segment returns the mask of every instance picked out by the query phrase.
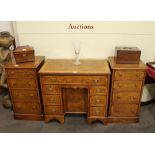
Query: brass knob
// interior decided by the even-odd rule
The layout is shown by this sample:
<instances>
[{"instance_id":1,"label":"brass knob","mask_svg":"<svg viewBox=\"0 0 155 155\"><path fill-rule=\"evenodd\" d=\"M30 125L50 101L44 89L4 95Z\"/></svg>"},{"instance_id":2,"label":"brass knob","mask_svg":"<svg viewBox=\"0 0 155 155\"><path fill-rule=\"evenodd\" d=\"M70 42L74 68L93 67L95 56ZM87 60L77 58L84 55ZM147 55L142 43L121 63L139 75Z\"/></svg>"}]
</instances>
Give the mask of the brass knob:
<instances>
[{"instance_id":1,"label":"brass knob","mask_svg":"<svg viewBox=\"0 0 155 155\"><path fill-rule=\"evenodd\" d=\"M97 92L100 92L102 90L99 88L97 88Z\"/></svg>"},{"instance_id":2,"label":"brass knob","mask_svg":"<svg viewBox=\"0 0 155 155\"><path fill-rule=\"evenodd\" d=\"M95 101L98 103L101 101L98 99Z\"/></svg>"},{"instance_id":3,"label":"brass knob","mask_svg":"<svg viewBox=\"0 0 155 155\"><path fill-rule=\"evenodd\" d=\"M52 103L57 101L54 100L56 99L50 99L50 103L51 101Z\"/></svg>"},{"instance_id":4,"label":"brass knob","mask_svg":"<svg viewBox=\"0 0 155 155\"><path fill-rule=\"evenodd\" d=\"M53 89L50 85L49 90L50 91L54 90Z\"/></svg>"},{"instance_id":5,"label":"brass knob","mask_svg":"<svg viewBox=\"0 0 155 155\"><path fill-rule=\"evenodd\" d=\"M24 57L26 57L26 54L21 55Z\"/></svg>"},{"instance_id":6,"label":"brass knob","mask_svg":"<svg viewBox=\"0 0 155 155\"><path fill-rule=\"evenodd\" d=\"M100 111L96 110L96 115L99 115Z\"/></svg>"},{"instance_id":7,"label":"brass knob","mask_svg":"<svg viewBox=\"0 0 155 155\"><path fill-rule=\"evenodd\" d=\"M119 76L122 77L122 75L123 74L119 73Z\"/></svg>"},{"instance_id":8,"label":"brass knob","mask_svg":"<svg viewBox=\"0 0 155 155\"><path fill-rule=\"evenodd\" d=\"M98 83L99 81L99 79L94 79L94 81L93 79L94 83Z\"/></svg>"},{"instance_id":9,"label":"brass knob","mask_svg":"<svg viewBox=\"0 0 155 155\"><path fill-rule=\"evenodd\" d=\"M31 86L31 82L29 82L28 85Z\"/></svg>"},{"instance_id":10,"label":"brass knob","mask_svg":"<svg viewBox=\"0 0 155 155\"><path fill-rule=\"evenodd\" d=\"M52 109L52 112L56 112L56 109Z\"/></svg>"},{"instance_id":11,"label":"brass knob","mask_svg":"<svg viewBox=\"0 0 155 155\"><path fill-rule=\"evenodd\" d=\"M50 79L52 82L56 82L57 81L56 78L52 78Z\"/></svg>"},{"instance_id":12,"label":"brass knob","mask_svg":"<svg viewBox=\"0 0 155 155\"><path fill-rule=\"evenodd\" d=\"M120 99L120 96L117 96L117 99Z\"/></svg>"},{"instance_id":13,"label":"brass knob","mask_svg":"<svg viewBox=\"0 0 155 155\"><path fill-rule=\"evenodd\" d=\"M137 98L135 97L134 95L132 98L133 100Z\"/></svg>"},{"instance_id":14,"label":"brass knob","mask_svg":"<svg viewBox=\"0 0 155 155\"><path fill-rule=\"evenodd\" d=\"M30 94L30 97L33 97L34 95L35 94Z\"/></svg>"},{"instance_id":15,"label":"brass knob","mask_svg":"<svg viewBox=\"0 0 155 155\"><path fill-rule=\"evenodd\" d=\"M12 85L15 86L16 84L16 82L12 82Z\"/></svg>"}]
</instances>

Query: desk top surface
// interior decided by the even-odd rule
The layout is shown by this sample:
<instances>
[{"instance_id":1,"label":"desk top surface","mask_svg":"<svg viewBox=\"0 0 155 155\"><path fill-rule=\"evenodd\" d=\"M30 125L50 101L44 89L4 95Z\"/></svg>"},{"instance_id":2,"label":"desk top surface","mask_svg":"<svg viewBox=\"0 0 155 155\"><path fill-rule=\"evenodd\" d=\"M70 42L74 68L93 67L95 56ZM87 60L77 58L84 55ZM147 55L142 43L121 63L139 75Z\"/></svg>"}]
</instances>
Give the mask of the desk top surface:
<instances>
[{"instance_id":1,"label":"desk top surface","mask_svg":"<svg viewBox=\"0 0 155 155\"><path fill-rule=\"evenodd\" d=\"M44 62L45 57L43 56L35 56L35 61L33 62L17 63L19 64L15 65L11 62L13 61L11 61L6 64L5 63L5 68L8 69L19 69L23 68L21 69L26 68L26 69L33 68L37 68L40 64L43 60Z\"/></svg>"},{"instance_id":2,"label":"desk top surface","mask_svg":"<svg viewBox=\"0 0 155 155\"><path fill-rule=\"evenodd\" d=\"M110 74L110 69L107 60L90 59L86 59L80 60L81 65L76 65L74 64L75 60L67 59L47 59L45 63L41 68L39 72L39 74L76 74L74 75L79 74Z\"/></svg>"}]
</instances>

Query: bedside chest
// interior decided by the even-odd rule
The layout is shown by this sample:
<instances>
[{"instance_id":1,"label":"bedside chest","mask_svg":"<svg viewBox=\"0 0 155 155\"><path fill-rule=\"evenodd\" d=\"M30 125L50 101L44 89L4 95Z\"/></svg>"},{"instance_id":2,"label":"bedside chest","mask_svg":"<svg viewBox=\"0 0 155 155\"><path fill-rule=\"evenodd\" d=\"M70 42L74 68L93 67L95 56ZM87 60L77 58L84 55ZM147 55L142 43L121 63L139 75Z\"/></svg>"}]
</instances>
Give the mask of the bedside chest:
<instances>
[{"instance_id":1,"label":"bedside chest","mask_svg":"<svg viewBox=\"0 0 155 155\"><path fill-rule=\"evenodd\" d=\"M65 114L86 114L88 122L90 123L96 120L100 120L101 122L106 123L107 121L108 94L109 90L109 84L110 70L108 64L106 60L81 60L81 65L74 65L74 60L52 60L48 59L42 67L39 72L41 85L43 102L45 115L45 121L47 122L53 119L57 119L60 123L64 123L64 118Z\"/></svg>"},{"instance_id":2,"label":"bedside chest","mask_svg":"<svg viewBox=\"0 0 155 155\"><path fill-rule=\"evenodd\" d=\"M134 122L138 122L139 118L139 112L140 108L142 91L144 83L146 71L146 67L141 60L139 64L116 64L116 58L114 57L109 57L109 61L112 72L111 87L110 105L109 112L108 122Z\"/></svg>"},{"instance_id":3,"label":"bedside chest","mask_svg":"<svg viewBox=\"0 0 155 155\"><path fill-rule=\"evenodd\" d=\"M11 63L9 63L5 65L5 69L7 77L7 81L13 106L14 116L15 119L35 120L43 120L43 114L41 102L40 93L40 88L39 84L38 75L37 76L38 71L43 64L44 62L44 57L38 56L39 57L35 57L35 62L19 63L18 66L15 66Z\"/></svg>"}]
</instances>

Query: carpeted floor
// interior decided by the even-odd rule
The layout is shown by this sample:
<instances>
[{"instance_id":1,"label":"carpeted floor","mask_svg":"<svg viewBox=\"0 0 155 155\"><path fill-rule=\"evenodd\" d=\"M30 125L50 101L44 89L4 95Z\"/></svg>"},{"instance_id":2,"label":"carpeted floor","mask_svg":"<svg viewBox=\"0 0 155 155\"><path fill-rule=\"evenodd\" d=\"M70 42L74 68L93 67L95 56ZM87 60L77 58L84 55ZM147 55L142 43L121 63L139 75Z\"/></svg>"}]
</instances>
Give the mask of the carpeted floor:
<instances>
[{"instance_id":1,"label":"carpeted floor","mask_svg":"<svg viewBox=\"0 0 155 155\"><path fill-rule=\"evenodd\" d=\"M65 132L74 133L138 133L155 132L155 103L153 103L141 107L140 119L140 123L130 124L109 124L106 126L100 123L101 122L96 122L90 125L86 123L86 116L76 115L67 115L65 118L65 124L61 125L57 121L53 121L48 123L46 123L42 121L34 121L14 120L13 117L13 113L11 110L5 109L2 107L1 100L0 103L0 132L3 133L54 133L67 133Z\"/></svg>"}]
</instances>

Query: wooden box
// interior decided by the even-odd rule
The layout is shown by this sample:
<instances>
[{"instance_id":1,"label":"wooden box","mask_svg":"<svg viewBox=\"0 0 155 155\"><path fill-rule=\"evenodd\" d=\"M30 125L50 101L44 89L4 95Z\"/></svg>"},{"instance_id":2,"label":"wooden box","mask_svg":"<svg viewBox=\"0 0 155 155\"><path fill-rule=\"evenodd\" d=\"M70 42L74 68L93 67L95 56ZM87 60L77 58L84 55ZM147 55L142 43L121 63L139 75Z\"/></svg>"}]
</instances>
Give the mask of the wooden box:
<instances>
[{"instance_id":1,"label":"wooden box","mask_svg":"<svg viewBox=\"0 0 155 155\"><path fill-rule=\"evenodd\" d=\"M139 48L135 47L117 47L115 48L116 54L116 63L121 64L138 64L140 62L140 58L141 52Z\"/></svg>"},{"instance_id":2,"label":"wooden box","mask_svg":"<svg viewBox=\"0 0 155 155\"><path fill-rule=\"evenodd\" d=\"M31 62L33 62L35 58L34 54L34 50L33 47L26 45L28 46L20 46L15 49L13 53L14 53L14 58L15 56L16 63L29 62L33 61Z\"/></svg>"}]
</instances>

